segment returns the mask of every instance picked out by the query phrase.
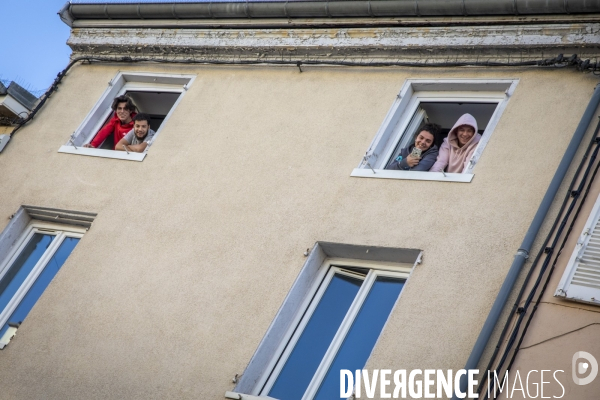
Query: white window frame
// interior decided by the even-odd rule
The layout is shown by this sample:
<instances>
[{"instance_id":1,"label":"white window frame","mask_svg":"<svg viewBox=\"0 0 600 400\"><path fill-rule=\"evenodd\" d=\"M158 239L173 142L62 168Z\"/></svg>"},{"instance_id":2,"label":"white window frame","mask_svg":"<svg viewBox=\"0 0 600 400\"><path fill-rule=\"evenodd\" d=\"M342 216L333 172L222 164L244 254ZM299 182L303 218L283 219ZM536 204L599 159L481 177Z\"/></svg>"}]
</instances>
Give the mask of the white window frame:
<instances>
[{"instance_id":1,"label":"white window frame","mask_svg":"<svg viewBox=\"0 0 600 400\"><path fill-rule=\"evenodd\" d=\"M599 195L580 235L556 290L554 296L563 298L566 300L596 305L600 305L600 289L596 288L578 285L572 282L576 273L577 273L580 266L585 266L580 262L594 233L598 237L600 233L596 228L600 218L600 197ZM592 277L592 279L599 279L600 271L597 275Z\"/></svg>"},{"instance_id":2,"label":"white window frame","mask_svg":"<svg viewBox=\"0 0 600 400\"><path fill-rule=\"evenodd\" d=\"M166 123L193 82L197 75L169 74L138 72L120 72L109 82L106 90L67 142L57 151L64 153L136 161L143 161L152 143L156 140ZM110 107L115 97L122 95L131 90L153 92L163 92L180 93L180 95L165 118L163 122L144 152L140 153L81 147L91 141L104 124L107 119L113 112Z\"/></svg>"},{"instance_id":3,"label":"white window frame","mask_svg":"<svg viewBox=\"0 0 600 400\"><path fill-rule=\"evenodd\" d=\"M13 248L3 260L0 260L0 280L7 273L9 268L19 256L35 233L57 236L55 238L38 261L4 309L0 311L0 327L7 323L8 319L16 309L51 259L66 237L79 238L80 240L88 229L84 228L59 224L45 223L36 221L29 224L20 236ZM9 339L0 341L0 349L4 348Z\"/></svg>"},{"instance_id":4,"label":"white window frame","mask_svg":"<svg viewBox=\"0 0 600 400\"><path fill-rule=\"evenodd\" d=\"M519 79L462 79L440 80L408 79L405 83L386 116L364 157L360 164L352 171L351 176L358 177L456 182L470 183L473 178L473 169L486 146L504 110L518 83ZM419 105L422 101L433 102L461 102L494 103L498 104L471 159L467 170L463 173L384 170L396 146L400 141Z\"/></svg>"},{"instance_id":5,"label":"white window frame","mask_svg":"<svg viewBox=\"0 0 600 400\"><path fill-rule=\"evenodd\" d=\"M387 276L407 280L412 270L404 265L370 261L359 261L355 260L331 258L324 262L308 294L298 308L295 316L279 346L250 394L260 396L267 396L310 318L335 273L349 274L346 271L340 272L344 267L354 267L370 269L363 283L313 377L302 399L307 400L312 399L316 394L328 370L353 323L376 278L380 276ZM403 291L401 291L391 312L395 307Z\"/></svg>"}]
</instances>

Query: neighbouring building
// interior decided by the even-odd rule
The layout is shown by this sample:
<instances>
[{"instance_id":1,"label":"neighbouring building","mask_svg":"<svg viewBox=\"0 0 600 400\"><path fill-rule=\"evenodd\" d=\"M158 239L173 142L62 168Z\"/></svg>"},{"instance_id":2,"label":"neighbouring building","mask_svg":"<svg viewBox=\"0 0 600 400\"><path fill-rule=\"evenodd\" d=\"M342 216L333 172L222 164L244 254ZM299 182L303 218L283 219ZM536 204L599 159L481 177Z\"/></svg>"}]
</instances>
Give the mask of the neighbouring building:
<instances>
[{"instance_id":1,"label":"neighbouring building","mask_svg":"<svg viewBox=\"0 0 600 400\"><path fill-rule=\"evenodd\" d=\"M0 81L0 152L9 140L8 135L21 120L25 119L34 108L37 103L37 97L21 86L14 81L6 82Z\"/></svg>"},{"instance_id":2,"label":"neighbouring building","mask_svg":"<svg viewBox=\"0 0 600 400\"><path fill-rule=\"evenodd\" d=\"M389 387L378 377L373 398L392 396L398 379L399 396L449 398L470 388L488 399L488 376L507 377L500 398L533 398L537 389L554 398L596 399L600 390L597 361L600 357L600 274L598 141L600 93L600 2L581 0L506 0L242 1L132 2L72 0L58 14L71 28L72 60L27 124L19 124L0 154L0 399L340 399L345 370L388 373ZM389 169L395 161L406 161L414 139L428 123L437 123L441 130L432 140L444 154L449 139L456 153L472 150L459 166L437 172ZM126 124L115 96L128 95L155 133L142 152L113 150L120 137L97 137L104 124ZM451 129L466 112L478 123L467 140ZM368 398L371 389L363 382L354 398ZM459 371L479 369L475 385Z\"/></svg>"}]
</instances>

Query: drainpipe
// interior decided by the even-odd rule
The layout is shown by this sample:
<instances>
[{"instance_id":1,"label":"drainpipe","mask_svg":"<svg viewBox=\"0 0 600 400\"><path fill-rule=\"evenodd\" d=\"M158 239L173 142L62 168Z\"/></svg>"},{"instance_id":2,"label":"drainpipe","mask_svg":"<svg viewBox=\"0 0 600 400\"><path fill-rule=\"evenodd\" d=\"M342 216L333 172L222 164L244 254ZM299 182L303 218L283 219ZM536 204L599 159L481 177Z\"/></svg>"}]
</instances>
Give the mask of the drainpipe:
<instances>
[{"instance_id":1,"label":"drainpipe","mask_svg":"<svg viewBox=\"0 0 600 400\"><path fill-rule=\"evenodd\" d=\"M532 245L564 178L573 159L600 103L600 83L595 88L594 92L566 150L553 178L516 255L502 286L483 326L466 364L465 369L476 369L478 365L483 352L491 336L497 322L516 281L521 269L529 255ZM467 387L467 379L463 374L460 384L460 391L465 394ZM455 393L453 400L459 399Z\"/></svg>"}]
</instances>

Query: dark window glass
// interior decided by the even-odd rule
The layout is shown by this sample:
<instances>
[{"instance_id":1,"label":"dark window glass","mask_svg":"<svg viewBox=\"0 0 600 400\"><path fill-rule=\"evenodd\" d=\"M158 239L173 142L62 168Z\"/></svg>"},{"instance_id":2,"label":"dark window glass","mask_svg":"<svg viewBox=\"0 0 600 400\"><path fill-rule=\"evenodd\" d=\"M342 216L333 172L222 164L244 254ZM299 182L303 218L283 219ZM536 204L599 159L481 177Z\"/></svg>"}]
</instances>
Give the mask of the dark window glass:
<instances>
[{"instance_id":1,"label":"dark window glass","mask_svg":"<svg viewBox=\"0 0 600 400\"><path fill-rule=\"evenodd\" d=\"M66 260L80 239L74 238L66 237L61 244L29 290L10 317L7 322L0 330L0 338L8 328L8 323L22 323L39 298ZM37 243L35 251L29 251L29 256L26 255L24 250L17 261L23 257L27 259L24 265L35 264L39 259L48 246L43 244L49 239L44 237L54 238L49 235L42 235L36 233L26 248L26 251L35 238ZM18 274L20 280L14 280L8 285L12 288L13 282L18 284L17 289L23 282L26 276L22 277L21 272L25 271L24 267ZM39 241L36 236L43 236ZM27 270L29 274L33 266Z\"/></svg>"},{"instance_id":2,"label":"dark window glass","mask_svg":"<svg viewBox=\"0 0 600 400\"><path fill-rule=\"evenodd\" d=\"M363 280L354 278L339 274L335 274L320 300L304 330L270 391L268 396L283 400L297 400L301 399L339 327L362 284ZM338 384L338 396L339 394L339 382Z\"/></svg>"},{"instance_id":3,"label":"dark window glass","mask_svg":"<svg viewBox=\"0 0 600 400\"><path fill-rule=\"evenodd\" d=\"M377 277L368 295L344 340L317 393L315 400L326 400L339 399L340 389L340 370L345 369L353 371L364 367L370 354L397 299L404 284L403 280L385 277Z\"/></svg>"},{"instance_id":4,"label":"dark window glass","mask_svg":"<svg viewBox=\"0 0 600 400\"><path fill-rule=\"evenodd\" d=\"M37 263L55 237L47 234L35 233L31 238L20 254L8 269L0 281L0 310L4 309Z\"/></svg>"}]
</instances>

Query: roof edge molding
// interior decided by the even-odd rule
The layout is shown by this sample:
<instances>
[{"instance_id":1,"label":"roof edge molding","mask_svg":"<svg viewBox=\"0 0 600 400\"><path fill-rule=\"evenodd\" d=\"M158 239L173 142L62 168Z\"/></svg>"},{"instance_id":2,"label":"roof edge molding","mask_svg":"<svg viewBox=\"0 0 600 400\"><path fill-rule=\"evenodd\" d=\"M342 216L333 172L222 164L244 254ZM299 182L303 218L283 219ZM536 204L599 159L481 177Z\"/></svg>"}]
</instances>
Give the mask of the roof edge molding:
<instances>
[{"instance_id":1,"label":"roof edge molding","mask_svg":"<svg viewBox=\"0 0 600 400\"><path fill-rule=\"evenodd\" d=\"M600 13L600 0L417 0L367 0L305 1L235 1L229 1L184 3L174 2L152 3L75 3L67 2L59 12L61 18L68 26L73 26L74 21L84 19L184 19L285 18L347 18L461 16L537 15L560 14Z\"/></svg>"},{"instance_id":2,"label":"roof edge molding","mask_svg":"<svg viewBox=\"0 0 600 400\"><path fill-rule=\"evenodd\" d=\"M581 59L593 59L600 56L598 45L599 24L561 24L549 26L515 25L501 27L479 26L475 36L472 27L453 26L446 28L401 28L397 27L377 28L321 28L317 34L312 29L163 29L141 28L74 28L67 43L73 51L72 57L94 57L100 55L117 59L178 62L224 62L228 60L309 62L322 61L388 62L399 60L424 63L451 61L473 62L480 61L512 62L545 59L549 56L577 54ZM490 48L489 43L499 43L496 47Z\"/></svg>"}]
</instances>

